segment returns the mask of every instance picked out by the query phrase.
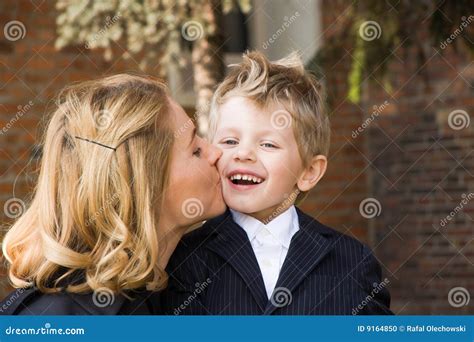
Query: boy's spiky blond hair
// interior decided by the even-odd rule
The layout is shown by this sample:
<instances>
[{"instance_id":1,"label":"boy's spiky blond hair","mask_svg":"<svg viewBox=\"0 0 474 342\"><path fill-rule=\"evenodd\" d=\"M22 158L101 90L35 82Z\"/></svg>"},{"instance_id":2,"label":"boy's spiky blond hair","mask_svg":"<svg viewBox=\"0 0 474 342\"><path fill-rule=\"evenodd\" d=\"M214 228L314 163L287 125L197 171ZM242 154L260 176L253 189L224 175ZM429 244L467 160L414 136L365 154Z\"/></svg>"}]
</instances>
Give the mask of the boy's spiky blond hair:
<instances>
[{"instance_id":1,"label":"boy's spiky blond hair","mask_svg":"<svg viewBox=\"0 0 474 342\"><path fill-rule=\"evenodd\" d=\"M275 104L282 105L285 111L280 110L272 113L272 123L279 125L292 124L295 137L303 163L305 167L315 155L328 155L330 140L330 128L329 119L325 111L323 87L313 74L305 70L301 59L296 52L280 60L271 62L260 52L255 51L244 54L242 63L235 65L231 65L231 70L224 80L218 87L211 101L208 136L211 141L215 133L219 116L219 106L232 96L240 96L248 98L264 110Z\"/></svg>"}]
</instances>

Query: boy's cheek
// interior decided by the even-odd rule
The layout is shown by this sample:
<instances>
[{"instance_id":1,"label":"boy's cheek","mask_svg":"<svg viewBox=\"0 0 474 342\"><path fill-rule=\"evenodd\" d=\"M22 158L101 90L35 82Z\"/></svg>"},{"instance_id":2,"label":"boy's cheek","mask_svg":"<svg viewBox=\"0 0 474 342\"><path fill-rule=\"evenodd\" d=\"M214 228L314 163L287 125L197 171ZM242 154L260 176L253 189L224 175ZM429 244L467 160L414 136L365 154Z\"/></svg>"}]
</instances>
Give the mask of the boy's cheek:
<instances>
[{"instance_id":1,"label":"boy's cheek","mask_svg":"<svg viewBox=\"0 0 474 342\"><path fill-rule=\"evenodd\" d=\"M220 159L218 161L216 166L217 166L218 171L220 175L222 175L222 171L224 170L225 163L224 159L224 155L222 155Z\"/></svg>"},{"instance_id":2,"label":"boy's cheek","mask_svg":"<svg viewBox=\"0 0 474 342\"><path fill-rule=\"evenodd\" d=\"M217 165L218 169L222 168L226 165L227 165L231 157L230 154L230 152L224 149L223 151L222 149L222 154L217 163Z\"/></svg>"}]
</instances>

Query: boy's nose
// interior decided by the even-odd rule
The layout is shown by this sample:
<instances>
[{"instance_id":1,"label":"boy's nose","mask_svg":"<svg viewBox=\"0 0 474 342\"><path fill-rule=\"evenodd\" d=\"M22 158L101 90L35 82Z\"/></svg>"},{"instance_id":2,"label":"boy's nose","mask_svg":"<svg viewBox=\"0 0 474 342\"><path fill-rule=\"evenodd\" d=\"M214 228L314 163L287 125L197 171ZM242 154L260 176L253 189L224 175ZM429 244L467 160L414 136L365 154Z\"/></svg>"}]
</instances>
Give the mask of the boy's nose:
<instances>
[{"instance_id":1,"label":"boy's nose","mask_svg":"<svg viewBox=\"0 0 474 342\"><path fill-rule=\"evenodd\" d=\"M234 157L234 159L242 161L255 161L255 156L254 152L250 149L243 147L236 149L236 151Z\"/></svg>"}]
</instances>

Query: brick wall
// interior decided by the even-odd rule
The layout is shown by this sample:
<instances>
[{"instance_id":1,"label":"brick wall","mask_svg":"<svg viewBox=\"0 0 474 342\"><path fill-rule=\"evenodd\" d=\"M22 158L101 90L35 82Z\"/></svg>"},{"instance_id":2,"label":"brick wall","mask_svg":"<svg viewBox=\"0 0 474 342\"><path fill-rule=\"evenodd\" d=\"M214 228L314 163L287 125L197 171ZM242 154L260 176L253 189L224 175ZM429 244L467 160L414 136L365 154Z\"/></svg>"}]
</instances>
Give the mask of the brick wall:
<instances>
[{"instance_id":1,"label":"brick wall","mask_svg":"<svg viewBox=\"0 0 474 342\"><path fill-rule=\"evenodd\" d=\"M384 273L390 282L388 286L392 295L392 310L400 314L474 314L474 300L460 307L455 307L474 293L474 152L474 131L471 122L474 109L474 65L467 51L449 46L441 53L440 45L428 46L426 24L412 29L416 44L421 45L428 51L426 64L419 65L416 47L403 45L392 52L396 54L388 69L393 90L386 91L380 79L364 83L362 103L358 106L350 105L346 99L347 89L346 82L354 46L349 45L324 70L329 89L335 99L332 109L333 132L332 167L324 185L324 199L333 200L326 192L336 174L341 175L335 183L334 189L352 184L342 195L347 200L338 200L328 209L347 220L344 226L351 225L361 230L368 229L368 240L382 264ZM333 39L332 34L349 2L323 1L323 16L325 39ZM368 198L367 217L371 202L378 213L374 218L364 219L358 211L358 200ZM351 134L365 122L369 122L360 134ZM450 18L455 22L460 22L462 18ZM454 219L446 220L452 211ZM359 177L357 172L366 169Z\"/></svg>"}]
</instances>

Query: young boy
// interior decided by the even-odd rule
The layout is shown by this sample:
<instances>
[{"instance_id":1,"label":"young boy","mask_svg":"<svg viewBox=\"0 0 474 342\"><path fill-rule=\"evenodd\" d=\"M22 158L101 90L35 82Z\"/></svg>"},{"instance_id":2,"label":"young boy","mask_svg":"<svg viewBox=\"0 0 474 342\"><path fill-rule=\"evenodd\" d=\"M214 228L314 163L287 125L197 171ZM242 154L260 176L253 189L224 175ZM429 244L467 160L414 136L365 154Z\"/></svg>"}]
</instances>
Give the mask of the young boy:
<instances>
[{"instance_id":1,"label":"young boy","mask_svg":"<svg viewBox=\"0 0 474 342\"><path fill-rule=\"evenodd\" d=\"M380 266L368 248L356 240L323 225L294 206L317 184L326 171L330 134L329 120L324 111L322 88L314 76L304 70L301 60L294 54L275 62L269 62L262 53L252 52L244 55L242 63L234 67L217 89L212 101L208 138L224 152L217 165L222 181L223 195L229 210L224 214L205 223L203 227L186 235L171 258L168 269L170 277L168 287L160 296L162 311L167 314L251 315L256 314L302 315L335 314L391 314L389 307L390 297L381 280Z\"/></svg>"}]
</instances>

